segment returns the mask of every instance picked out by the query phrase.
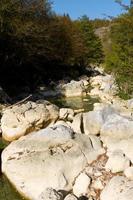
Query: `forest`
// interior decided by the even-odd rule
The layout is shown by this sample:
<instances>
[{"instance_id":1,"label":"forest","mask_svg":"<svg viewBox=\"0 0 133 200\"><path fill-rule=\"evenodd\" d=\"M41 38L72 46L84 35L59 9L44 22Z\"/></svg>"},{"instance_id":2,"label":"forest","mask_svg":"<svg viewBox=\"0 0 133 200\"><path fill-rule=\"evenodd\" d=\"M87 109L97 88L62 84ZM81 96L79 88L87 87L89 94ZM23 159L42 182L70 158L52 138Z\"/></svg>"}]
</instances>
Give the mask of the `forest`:
<instances>
[{"instance_id":1,"label":"forest","mask_svg":"<svg viewBox=\"0 0 133 200\"><path fill-rule=\"evenodd\" d=\"M73 22L68 15L60 16L55 14L52 8L52 3L47 0L32 1L18 0L1 0L0 3L0 83L3 88L9 92L15 87L27 86L32 90L39 84L47 81L51 79L54 80L62 79L67 76L75 77L82 73L90 63L99 64L103 61L104 56L100 39L95 35L92 23L86 15Z\"/></svg>"},{"instance_id":2,"label":"forest","mask_svg":"<svg viewBox=\"0 0 133 200\"><path fill-rule=\"evenodd\" d=\"M0 85L11 95L15 89L17 83L17 88L20 88L24 86L28 86L32 92L39 84L47 83L51 80L56 80L63 79L66 77L70 77L74 79L80 75L85 73L86 68L90 68L90 65L98 65L103 64L107 72L115 74L117 82L119 86L119 95L126 99L133 91L132 77L133 73L133 9L122 4L122 1L116 1L127 10L126 12L118 17L106 19L97 19L91 20L85 15L76 20L72 20L68 14L61 16L55 13L52 8L52 3L48 0L40 0L36 1L28 0L1 0L0 3ZM102 39L97 35L96 36L95 31L105 26L106 28L105 34Z\"/></svg>"}]
</instances>

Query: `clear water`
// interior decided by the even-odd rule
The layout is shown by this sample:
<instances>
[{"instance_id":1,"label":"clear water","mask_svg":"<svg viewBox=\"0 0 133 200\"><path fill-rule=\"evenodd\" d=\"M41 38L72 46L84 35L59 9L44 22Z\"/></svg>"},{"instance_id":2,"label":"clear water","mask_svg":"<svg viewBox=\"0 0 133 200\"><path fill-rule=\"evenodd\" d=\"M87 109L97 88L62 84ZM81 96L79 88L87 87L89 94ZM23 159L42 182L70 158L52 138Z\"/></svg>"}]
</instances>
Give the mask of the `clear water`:
<instances>
[{"instance_id":1,"label":"clear water","mask_svg":"<svg viewBox=\"0 0 133 200\"><path fill-rule=\"evenodd\" d=\"M61 108L65 108L80 109L84 109L84 113L85 112L92 110L93 110L93 104L99 101L98 100L97 98L92 98L89 96L85 96L87 97L80 97L62 98L53 98L47 99L52 103L53 103ZM12 186L7 179L7 178L2 175L0 175L0 200L23 200L25 199L21 197ZM0 138L0 150L4 149L7 145L7 143L3 142Z\"/></svg>"},{"instance_id":2,"label":"clear water","mask_svg":"<svg viewBox=\"0 0 133 200\"><path fill-rule=\"evenodd\" d=\"M59 98L55 97L57 98L49 98L48 100L61 108L65 108L80 109L84 109L85 112L93 110L93 106L95 102L96 103L99 102L98 98L93 98L88 95L87 96L79 97L68 97L70 98L66 97L68 98L63 97Z\"/></svg>"}]
</instances>

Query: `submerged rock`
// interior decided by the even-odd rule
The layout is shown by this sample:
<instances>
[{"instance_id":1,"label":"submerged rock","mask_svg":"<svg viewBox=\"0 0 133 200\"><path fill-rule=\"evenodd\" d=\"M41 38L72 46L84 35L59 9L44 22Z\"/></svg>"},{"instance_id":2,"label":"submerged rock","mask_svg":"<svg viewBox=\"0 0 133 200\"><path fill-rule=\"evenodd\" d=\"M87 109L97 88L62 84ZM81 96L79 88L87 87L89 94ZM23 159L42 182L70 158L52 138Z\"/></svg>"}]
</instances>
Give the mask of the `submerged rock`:
<instances>
[{"instance_id":1,"label":"submerged rock","mask_svg":"<svg viewBox=\"0 0 133 200\"><path fill-rule=\"evenodd\" d=\"M34 199L38 199L39 197L46 188L52 188L56 190L62 190L69 191L73 189L73 184L80 173L84 170L87 165L96 159L100 155L104 153L104 149L102 148L100 140L95 136L87 136L78 134L74 134L70 128L63 126L54 126L26 136L22 137L18 140L11 143L4 151L2 155L2 170L3 172L20 193L32 200Z\"/></svg>"}]
</instances>

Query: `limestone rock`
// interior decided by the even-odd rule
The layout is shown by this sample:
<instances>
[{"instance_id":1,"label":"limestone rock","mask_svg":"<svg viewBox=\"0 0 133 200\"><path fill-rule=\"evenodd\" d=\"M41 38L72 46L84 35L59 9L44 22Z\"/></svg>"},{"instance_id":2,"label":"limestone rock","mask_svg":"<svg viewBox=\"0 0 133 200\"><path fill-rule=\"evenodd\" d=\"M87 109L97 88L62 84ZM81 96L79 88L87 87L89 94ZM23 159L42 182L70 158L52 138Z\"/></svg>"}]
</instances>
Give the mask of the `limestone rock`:
<instances>
[{"instance_id":1,"label":"limestone rock","mask_svg":"<svg viewBox=\"0 0 133 200\"><path fill-rule=\"evenodd\" d=\"M121 151L133 164L133 144L132 146L133 142L133 137L126 139L121 139L121 140L114 137L115 138L109 137L103 137L101 138L105 146L107 147L108 151L112 152L115 151Z\"/></svg>"},{"instance_id":2,"label":"limestone rock","mask_svg":"<svg viewBox=\"0 0 133 200\"><path fill-rule=\"evenodd\" d=\"M83 126L82 122L83 124L82 119L83 114L81 113L80 113L75 116L71 125L71 127L74 131L76 133L80 133L81 135L82 131L82 124Z\"/></svg>"},{"instance_id":3,"label":"limestone rock","mask_svg":"<svg viewBox=\"0 0 133 200\"><path fill-rule=\"evenodd\" d=\"M98 156L104 153L100 140L95 136L89 136L78 134L74 134L71 128L63 126L53 126L37 132L22 137L18 140L13 142L3 151L2 156L2 171L16 188L19 192L29 199L38 199L42 192L47 188L52 188L56 190L56 191L61 190L69 191L72 190L74 181L85 168L88 163L92 163L92 161L96 160Z\"/></svg>"},{"instance_id":4,"label":"limestone rock","mask_svg":"<svg viewBox=\"0 0 133 200\"><path fill-rule=\"evenodd\" d=\"M117 92L118 88L115 82L115 78L111 75L107 75L107 73L105 76L101 75L93 77L90 79L90 83L93 88L90 92L90 95L94 96L98 96L103 100L101 101L106 101L106 102L111 100L113 96L115 96Z\"/></svg>"},{"instance_id":5,"label":"limestone rock","mask_svg":"<svg viewBox=\"0 0 133 200\"><path fill-rule=\"evenodd\" d=\"M13 108L7 109L5 110L2 117L1 122L2 135L4 139L8 141L12 141L16 139L35 130L46 127L49 124L57 119L59 115L59 111L58 107L49 103L40 103L28 102L21 105L17 105L12 107Z\"/></svg>"},{"instance_id":6,"label":"limestone rock","mask_svg":"<svg viewBox=\"0 0 133 200\"><path fill-rule=\"evenodd\" d=\"M63 200L63 195L62 195L52 188L46 188L46 190L40 194L39 199L38 198L35 200Z\"/></svg>"},{"instance_id":7,"label":"limestone rock","mask_svg":"<svg viewBox=\"0 0 133 200\"><path fill-rule=\"evenodd\" d=\"M104 187L100 179L99 179L95 180L95 182L93 184L93 188L97 190L102 190Z\"/></svg>"},{"instance_id":8,"label":"limestone rock","mask_svg":"<svg viewBox=\"0 0 133 200\"><path fill-rule=\"evenodd\" d=\"M78 199L75 195L71 194L68 194L65 198L64 200L78 200Z\"/></svg>"},{"instance_id":9,"label":"limestone rock","mask_svg":"<svg viewBox=\"0 0 133 200\"><path fill-rule=\"evenodd\" d=\"M71 128L71 122L67 121L66 122L62 120L57 121L54 125L54 126L57 125L61 125ZM53 126L52 124L51 127Z\"/></svg>"},{"instance_id":10,"label":"limestone rock","mask_svg":"<svg viewBox=\"0 0 133 200\"><path fill-rule=\"evenodd\" d=\"M117 176L113 177L103 190L100 197L102 197L99 199L104 200L133 200L133 181L131 181L126 178L122 176Z\"/></svg>"},{"instance_id":11,"label":"limestone rock","mask_svg":"<svg viewBox=\"0 0 133 200\"><path fill-rule=\"evenodd\" d=\"M107 136L118 139L125 139L129 138L133 136L133 121L129 119L124 117L117 114L114 114L110 115L102 127L101 132L102 137Z\"/></svg>"},{"instance_id":12,"label":"limestone rock","mask_svg":"<svg viewBox=\"0 0 133 200\"><path fill-rule=\"evenodd\" d=\"M100 133L100 130L102 126L104 123L101 111L91 111L87 113L84 113L83 116L83 120L84 132L86 135L91 134L96 135Z\"/></svg>"},{"instance_id":13,"label":"limestone rock","mask_svg":"<svg viewBox=\"0 0 133 200\"><path fill-rule=\"evenodd\" d=\"M59 114L60 119L64 120L68 120L67 119L71 121L72 119L73 121L74 114L74 110L69 108L61 108Z\"/></svg>"},{"instance_id":14,"label":"limestone rock","mask_svg":"<svg viewBox=\"0 0 133 200\"><path fill-rule=\"evenodd\" d=\"M81 173L76 179L75 183L73 187L73 192L77 197L84 196L87 194L91 180L91 179L87 174L83 173Z\"/></svg>"},{"instance_id":15,"label":"limestone rock","mask_svg":"<svg viewBox=\"0 0 133 200\"><path fill-rule=\"evenodd\" d=\"M125 169L124 173L127 178L131 180L133 180L133 166L131 167L129 167Z\"/></svg>"},{"instance_id":16,"label":"limestone rock","mask_svg":"<svg viewBox=\"0 0 133 200\"><path fill-rule=\"evenodd\" d=\"M105 168L108 170L108 169L111 170L112 173L122 172L123 171L130 166L130 162L128 158L125 156L124 155L121 151L115 151L111 153L110 152L109 158L106 164Z\"/></svg>"},{"instance_id":17,"label":"limestone rock","mask_svg":"<svg viewBox=\"0 0 133 200\"><path fill-rule=\"evenodd\" d=\"M71 81L71 82L66 84L62 86L62 93L65 95L63 96L69 97L80 96L84 95L85 89L85 87L83 81Z\"/></svg>"}]
</instances>

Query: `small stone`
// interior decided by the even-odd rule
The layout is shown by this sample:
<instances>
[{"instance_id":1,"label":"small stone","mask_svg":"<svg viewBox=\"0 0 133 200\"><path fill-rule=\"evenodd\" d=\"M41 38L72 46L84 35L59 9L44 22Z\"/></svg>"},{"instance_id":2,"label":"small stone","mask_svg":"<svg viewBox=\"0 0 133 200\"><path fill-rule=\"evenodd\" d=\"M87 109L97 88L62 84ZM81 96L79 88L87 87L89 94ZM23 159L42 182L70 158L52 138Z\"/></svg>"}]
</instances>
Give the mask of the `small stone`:
<instances>
[{"instance_id":1,"label":"small stone","mask_svg":"<svg viewBox=\"0 0 133 200\"><path fill-rule=\"evenodd\" d=\"M94 199L91 195L88 200L94 200Z\"/></svg>"},{"instance_id":2,"label":"small stone","mask_svg":"<svg viewBox=\"0 0 133 200\"><path fill-rule=\"evenodd\" d=\"M96 194L94 190L90 190L92 191L89 191L89 195L93 197L93 198L96 197Z\"/></svg>"},{"instance_id":3,"label":"small stone","mask_svg":"<svg viewBox=\"0 0 133 200\"><path fill-rule=\"evenodd\" d=\"M102 175L102 173L101 172L97 172L93 174L95 175L94 176L98 177Z\"/></svg>"},{"instance_id":4,"label":"small stone","mask_svg":"<svg viewBox=\"0 0 133 200\"><path fill-rule=\"evenodd\" d=\"M104 187L101 181L102 180L97 179L99 180L96 180L93 184L93 188L97 190L102 190Z\"/></svg>"},{"instance_id":5,"label":"small stone","mask_svg":"<svg viewBox=\"0 0 133 200\"><path fill-rule=\"evenodd\" d=\"M88 175L93 175L94 174L93 169L93 167L90 167L90 166L85 169L87 170L85 170Z\"/></svg>"},{"instance_id":6,"label":"small stone","mask_svg":"<svg viewBox=\"0 0 133 200\"><path fill-rule=\"evenodd\" d=\"M73 187L73 192L77 197L84 196L87 194L88 190L91 180L91 178L85 173L81 173L77 178Z\"/></svg>"},{"instance_id":7,"label":"small stone","mask_svg":"<svg viewBox=\"0 0 133 200\"><path fill-rule=\"evenodd\" d=\"M65 119L72 120L73 120L74 114L74 113L73 109L67 108L61 108L59 114L60 119L65 120Z\"/></svg>"}]
</instances>

